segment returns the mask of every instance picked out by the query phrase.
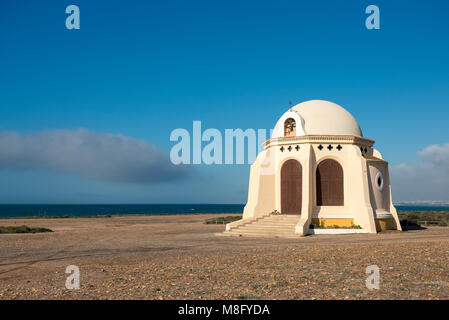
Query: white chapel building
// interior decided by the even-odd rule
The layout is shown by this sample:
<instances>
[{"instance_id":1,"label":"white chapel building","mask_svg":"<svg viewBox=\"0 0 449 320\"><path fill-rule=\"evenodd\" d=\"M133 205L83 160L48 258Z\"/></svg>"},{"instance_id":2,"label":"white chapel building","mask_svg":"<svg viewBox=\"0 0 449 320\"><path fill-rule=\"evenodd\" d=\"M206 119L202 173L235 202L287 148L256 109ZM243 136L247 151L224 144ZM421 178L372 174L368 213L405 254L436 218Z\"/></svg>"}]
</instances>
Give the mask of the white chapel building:
<instances>
[{"instance_id":1,"label":"white chapel building","mask_svg":"<svg viewBox=\"0 0 449 320\"><path fill-rule=\"evenodd\" d=\"M312 100L295 105L282 115L275 126L271 138L264 143L264 149L251 166L248 196L248 200L241 220L227 224L225 234L243 236L276 236L297 237L309 234L338 233L375 233L382 230L393 229L402 230L396 210L392 203L388 168L388 164L374 147L374 141L364 137L356 120L347 110L332 102L320 100Z\"/></svg>"}]
</instances>

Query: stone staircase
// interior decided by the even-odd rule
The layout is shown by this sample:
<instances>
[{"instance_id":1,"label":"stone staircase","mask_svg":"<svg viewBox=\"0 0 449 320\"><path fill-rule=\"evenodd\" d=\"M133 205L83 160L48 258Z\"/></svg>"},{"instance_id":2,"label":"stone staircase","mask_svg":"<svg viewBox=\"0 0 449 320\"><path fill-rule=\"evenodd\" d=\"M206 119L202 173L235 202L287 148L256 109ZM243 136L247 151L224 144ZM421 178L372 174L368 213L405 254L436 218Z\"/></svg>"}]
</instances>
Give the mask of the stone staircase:
<instances>
[{"instance_id":1,"label":"stone staircase","mask_svg":"<svg viewBox=\"0 0 449 320\"><path fill-rule=\"evenodd\" d=\"M292 238L299 238L299 234L295 234L295 227L298 222L300 218L300 215L272 215L257 219L243 225L238 226L230 230L220 234L221 235L234 236L267 237Z\"/></svg>"}]
</instances>

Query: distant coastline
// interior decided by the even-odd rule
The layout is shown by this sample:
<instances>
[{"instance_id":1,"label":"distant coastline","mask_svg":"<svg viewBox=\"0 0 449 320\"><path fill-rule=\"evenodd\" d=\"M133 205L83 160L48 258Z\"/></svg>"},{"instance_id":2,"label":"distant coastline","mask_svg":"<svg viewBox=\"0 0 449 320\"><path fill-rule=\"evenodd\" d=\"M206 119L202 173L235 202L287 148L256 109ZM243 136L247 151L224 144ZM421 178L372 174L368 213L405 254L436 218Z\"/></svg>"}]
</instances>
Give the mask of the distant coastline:
<instances>
[{"instance_id":1,"label":"distant coastline","mask_svg":"<svg viewBox=\"0 0 449 320\"><path fill-rule=\"evenodd\" d=\"M71 204L28 204L24 205L14 204L2 204L0 207L0 218L41 218L45 217L52 218L83 217L99 217L125 215L166 215L189 214L198 214L243 213L244 204Z\"/></svg>"},{"instance_id":2,"label":"distant coastline","mask_svg":"<svg viewBox=\"0 0 449 320\"><path fill-rule=\"evenodd\" d=\"M191 214L221 214L226 213L233 214L242 213L244 208L245 204L111 204L107 205L95 204L79 204L75 205L63 204L27 204L23 205L17 204L4 204L0 206L0 218L58 218L81 217L101 217L125 215L168 215ZM449 211L449 206L439 205L410 205L396 204L397 211Z\"/></svg>"},{"instance_id":3,"label":"distant coastline","mask_svg":"<svg viewBox=\"0 0 449 320\"><path fill-rule=\"evenodd\" d=\"M449 201L445 200L416 200L412 201L395 201L393 202L395 206L434 206L438 207L440 206L449 207Z\"/></svg>"}]
</instances>

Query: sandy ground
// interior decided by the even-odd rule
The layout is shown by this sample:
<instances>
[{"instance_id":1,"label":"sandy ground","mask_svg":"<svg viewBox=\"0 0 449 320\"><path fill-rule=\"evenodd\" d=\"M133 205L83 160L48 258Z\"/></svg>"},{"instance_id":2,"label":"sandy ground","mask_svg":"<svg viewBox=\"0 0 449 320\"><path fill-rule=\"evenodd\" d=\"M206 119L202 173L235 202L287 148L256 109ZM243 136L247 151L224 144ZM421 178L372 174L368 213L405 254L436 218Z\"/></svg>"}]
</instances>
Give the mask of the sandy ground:
<instances>
[{"instance_id":1,"label":"sandy ground","mask_svg":"<svg viewBox=\"0 0 449 320\"><path fill-rule=\"evenodd\" d=\"M424 230L403 232L391 232L374 235L316 235L295 239L219 237L214 234L224 230L224 225L205 225L204 219L220 215L177 215L173 216L126 216L107 218L46 219L0 219L0 226L21 225L50 228L56 232L36 234L0 234L0 299L449 299L449 227L430 227ZM78 265L81 275L81 289L68 291L65 286L67 265ZM366 268L369 264L380 267L380 289L366 289Z\"/></svg>"}]
</instances>

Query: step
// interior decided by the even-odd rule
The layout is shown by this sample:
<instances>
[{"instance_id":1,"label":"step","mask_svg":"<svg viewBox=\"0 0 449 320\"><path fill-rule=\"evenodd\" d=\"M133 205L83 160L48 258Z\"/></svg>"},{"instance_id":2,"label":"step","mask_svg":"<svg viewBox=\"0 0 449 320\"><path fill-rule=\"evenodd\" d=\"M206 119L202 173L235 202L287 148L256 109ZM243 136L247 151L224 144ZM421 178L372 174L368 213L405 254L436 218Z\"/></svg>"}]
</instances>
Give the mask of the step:
<instances>
[{"instance_id":1,"label":"step","mask_svg":"<svg viewBox=\"0 0 449 320\"><path fill-rule=\"evenodd\" d=\"M272 226L278 225L281 226L292 226L298 223L296 222L290 222L272 221L258 221L260 222L256 222L245 224L248 226L252 225L253 224L264 224Z\"/></svg>"},{"instance_id":2,"label":"step","mask_svg":"<svg viewBox=\"0 0 449 320\"><path fill-rule=\"evenodd\" d=\"M264 221L259 221L254 223L263 224L279 224L283 225L288 224L296 224L300 221L292 220L294 221L281 221L275 220L271 221L267 220L262 220Z\"/></svg>"},{"instance_id":3,"label":"step","mask_svg":"<svg viewBox=\"0 0 449 320\"><path fill-rule=\"evenodd\" d=\"M280 233L248 233L240 232L229 231L222 233L216 235L227 236L241 237L239 236L246 237L251 237L270 238L299 238L299 235L296 234L292 232L293 233L278 234Z\"/></svg>"},{"instance_id":4,"label":"step","mask_svg":"<svg viewBox=\"0 0 449 320\"><path fill-rule=\"evenodd\" d=\"M292 219L300 219L300 216L293 215L291 216L268 216L262 219L279 219L279 220L283 219L287 220Z\"/></svg>"},{"instance_id":5,"label":"step","mask_svg":"<svg viewBox=\"0 0 449 320\"><path fill-rule=\"evenodd\" d=\"M240 226L238 227L253 226L257 225L260 226L266 226L283 227L296 226L297 223L295 222L281 222L275 221L271 222L269 221L265 221L263 222L262 221L258 222L248 223Z\"/></svg>"},{"instance_id":6,"label":"step","mask_svg":"<svg viewBox=\"0 0 449 320\"><path fill-rule=\"evenodd\" d=\"M239 226L239 227L243 227L257 225L271 227L281 227L290 226L294 226L298 223L288 223L270 222L258 222L256 223L251 223Z\"/></svg>"},{"instance_id":7,"label":"step","mask_svg":"<svg viewBox=\"0 0 449 320\"><path fill-rule=\"evenodd\" d=\"M265 219L258 220L258 222L266 221L279 222L289 222L298 221L301 219L267 219L269 218Z\"/></svg>"},{"instance_id":8,"label":"step","mask_svg":"<svg viewBox=\"0 0 449 320\"><path fill-rule=\"evenodd\" d=\"M272 218L266 217L268 218L261 219L257 221L264 221L268 220L273 221L299 221L300 219L300 217L286 218Z\"/></svg>"},{"instance_id":9,"label":"step","mask_svg":"<svg viewBox=\"0 0 449 320\"><path fill-rule=\"evenodd\" d=\"M276 215L274 216L269 216L263 217L232 229L230 231L226 231L221 235L236 236L263 237L267 237L274 238L272 237L287 238L297 238L300 236L295 233L295 227L300 219L300 215Z\"/></svg>"},{"instance_id":10,"label":"step","mask_svg":"<svg viewBox=\"0 0 449 320\"><path fill-rule=\"evenodd\" d=\"M287 218L272 218L268 217L263 219L257 220L260 221L268 220L273 221L294 221L298 220L299 222L300 218L299 217Z\"/></svg>"},{"instance_id":11,"label":"step","mask_svg":"<svg viewBox=\"0 0 449 320\"><path fill-rule=\"evenodd\" d=\"M232 230L228 232L240 234L256 234L275 235L293 235L295 234L294 230L284 231L270 231L252 230Z\"/></svg>"},{"instance_id":12,"label":"step","mask_svg":"<svg viewBox=\"0 0 449 320\"><path fill-rule=\"evenodd\" d=\"M295 227L293 226L279 227L273 228L275 227L262 226L258 226L254 225L256 226L249 226L240 228L230 229L233 230L238 230L242 231L249 230L254 230L273 231L288 231L295 230Z\"/></svg>"}]
</instances>

